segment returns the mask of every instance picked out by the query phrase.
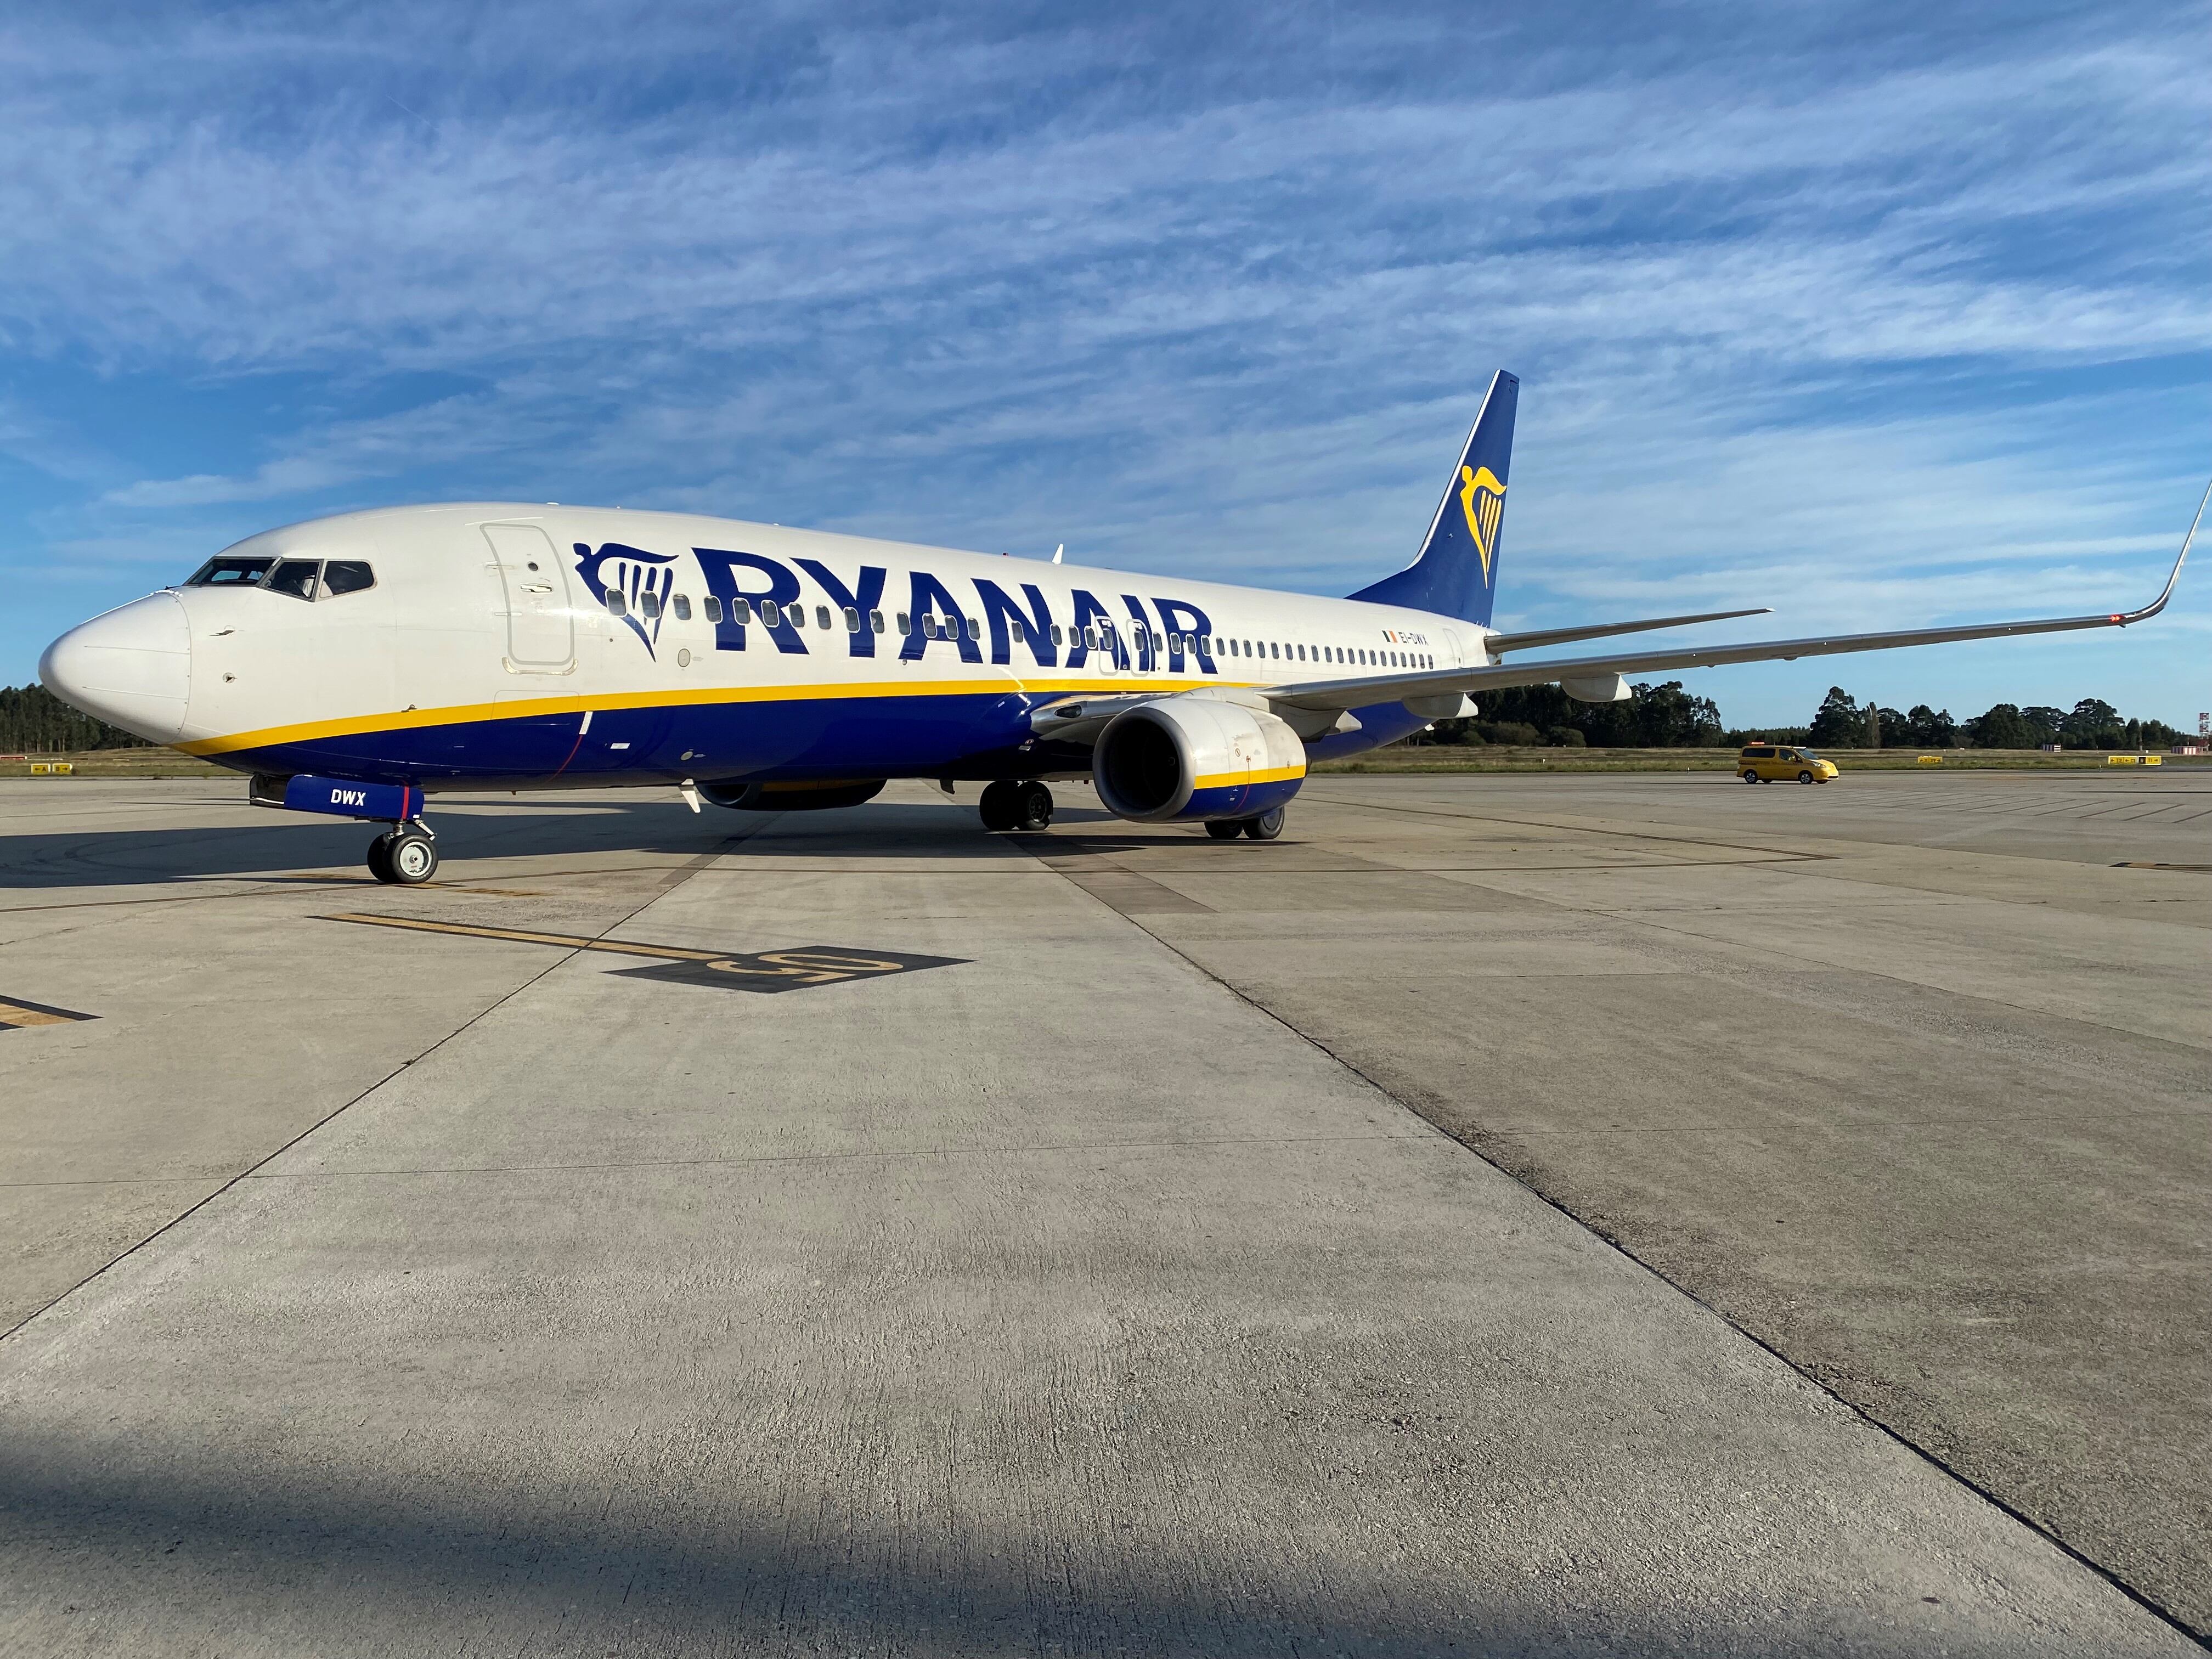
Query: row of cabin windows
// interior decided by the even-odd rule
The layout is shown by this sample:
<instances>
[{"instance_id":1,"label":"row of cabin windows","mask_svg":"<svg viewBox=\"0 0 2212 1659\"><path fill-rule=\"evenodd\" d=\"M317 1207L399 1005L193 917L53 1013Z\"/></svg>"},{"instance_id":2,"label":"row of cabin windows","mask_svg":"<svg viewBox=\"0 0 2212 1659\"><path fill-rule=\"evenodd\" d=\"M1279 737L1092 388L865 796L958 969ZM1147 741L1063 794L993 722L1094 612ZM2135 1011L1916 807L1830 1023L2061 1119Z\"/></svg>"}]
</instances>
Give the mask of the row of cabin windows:
<instances>
[{"instance_id":1,"label":"row of cabin windows","mask_svg":"<svg viewBox=\"0 0 2212 1659\"><path fill-rule=\"evenodd\" d=\"M1347 665L1430 668L1435 666L1432 654L1382 651L1362 647L1329 647L1181 634L1173 636L1174 647L1184 653L1218 656L1328 662ZM755 622L771 629L787 625L804 630L809 624L805 605L738 598L731 602L727 620L743 627ZM1053 623L1048 631L1054 647L1080 643L1087 649L1101 649L1119 635L1115 628L1087 627L1079 630ZM919 631L926 639L954 638L957 629L952 621L926 614L920 618ZM659 596L649 592L639 595L636 609L642 618L653 621L662 615ZM725 620L723 601L710 594L700 602L706 620L717 624ZM605 606L616 617L627 614L629 603L621 590L607 589ZM673 595L669 608L678 621L692 620L692 604L687 595ZM813 627L826 631L837 625L830 607L818 604L813 609ZM857 609L847 605L841 612L845 632L863 632L864 622ZM866 629L879 635L887 631L884 613L878 610L867 612ZM896 633L908 637L917 632L914 617L902 611L896 616ZM1170 649L1170 637L1156 632L1150 635L1150 647L1155 653ZM981 640L981 625L975 618L966 618L963 629L969 641Z\"/></svg>"}]
</instances>

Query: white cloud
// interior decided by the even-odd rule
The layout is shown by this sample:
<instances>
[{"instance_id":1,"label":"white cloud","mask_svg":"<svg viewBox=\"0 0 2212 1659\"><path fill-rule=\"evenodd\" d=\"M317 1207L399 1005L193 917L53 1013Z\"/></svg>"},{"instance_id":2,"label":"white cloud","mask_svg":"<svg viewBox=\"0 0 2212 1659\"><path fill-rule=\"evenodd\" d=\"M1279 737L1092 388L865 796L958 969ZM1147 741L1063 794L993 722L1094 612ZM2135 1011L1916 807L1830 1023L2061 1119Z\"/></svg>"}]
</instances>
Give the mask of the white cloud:
<instances>
[{"instance_id":1,"label":"white cloud","mask_svg":"<svg viewBox=\"0 0 2212 1659\"><path fill-rule=\"evenodd\" d=\"M103 469L76 512L40 517L56 546L189 520L206 529L410 495L597 495L1018 550L1063 539L1096 556L1338 588L1404 562L1480 385L1501 361L1526 377L1507 556L1510 601L1530 614L1772 597L1833 617L1881 620L2063 597L2147 565L2182 458L2142 433L2187 410L2173 369L2212 339L2212 285L2193 226L2212 180L2204 18L2145 11L2126 27L2006 25L1974 41L1856 37L1843 10L1739 19L1710 40L1668 40L1620 18L1588 40L1545 40L1514 20L1404 13L1312 18L1016 27L958 16L817 25L813 12L580 7L520 32L483 13L423 5L357 19L307 9L155 17L129 42L48 19L3 44L18 114L0 134L0 334L19 362L246 386L262 374L334 377L327 407L289 427L240 416L236 439L128 482ZM470 382L391 410L364 392L398 371L434 369ZM2152 364L2148 395L2068 381Z\"/></svg>"}]
</instances>

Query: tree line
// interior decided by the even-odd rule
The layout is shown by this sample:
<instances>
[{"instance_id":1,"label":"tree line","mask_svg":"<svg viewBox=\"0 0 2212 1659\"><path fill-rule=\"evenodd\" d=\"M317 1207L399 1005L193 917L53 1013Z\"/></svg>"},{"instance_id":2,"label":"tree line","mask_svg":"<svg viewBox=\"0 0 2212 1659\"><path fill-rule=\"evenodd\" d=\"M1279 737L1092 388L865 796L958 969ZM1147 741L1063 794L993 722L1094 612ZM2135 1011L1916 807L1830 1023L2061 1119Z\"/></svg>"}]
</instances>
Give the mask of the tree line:
<instances>
[{"instance_id":1,"label":"tree line","mask_svg":"<svg viewBox=\"0 0 2212 1659\"><path fill-rule=\"evenodd\" d=\"M1921 704L1902 713L1869 700L1863 706L1840 687L1831 687L1802 740L1814 747L1873 748L1876 747L2029 749L2055 743L2066 749L2127 750L2168 747L2182 739L2179 730L2156 719L2124 718L2113 706L2100 698L2084 698L2069 710L2049 706L1997 703L1982 714L1959 722L1948 712Z\"/></svg>"},{"instance_id":2,"label":"tree line","mask_svg":"<svg viewBox=\"0 0 2212 1659\"><path fill-rule=\"evenodd\" d=\"M2178 729L2154 719L2124 718L2103 699L2083 699L2071 709L2002 703L1964 721L1923 703L1902 712L1869 702L1862 705L1840 687L1832 687L1808 726L1725 728L1715 702L1687 694L1680 681L1636 684L1627 702L1597 705L1576 702L1555 684L1515 688L1481 694L1480 716L1442 721L1408 740L1415 744L1643 748L1738 746L1756 740L1802 744L1815 748L2031 749L2055 742L2068 749L2120 750L2167 747L2183 739Z\"/></svg>"},{"instance_id":3,"label":"tree line","mask_svg":"<svg viewBox=\"0 0 2212 1659\"><path fill-rule=\"evenodd\" d=\"M69 707L38 684L19 688L0 686L0 752L52 753L153 746L141 738Z\"/></svg>"},{"instance_id":4,"label":"tree line","mask_svg":"<svg viewBox=\"0 0 2212 1659\"><path fill-rule=\"evenodd\" d=\"M1714 747L1729 740L1714 701L1686 693L1680 680L1656 684L1637 684L1626 702L1605 704L1577 703L1555 684L1512 688L1480 694L1479 717L1442 720L1409 740L1416 744L1583 746L1620 748Z\"/></svg>"}]
</instances>

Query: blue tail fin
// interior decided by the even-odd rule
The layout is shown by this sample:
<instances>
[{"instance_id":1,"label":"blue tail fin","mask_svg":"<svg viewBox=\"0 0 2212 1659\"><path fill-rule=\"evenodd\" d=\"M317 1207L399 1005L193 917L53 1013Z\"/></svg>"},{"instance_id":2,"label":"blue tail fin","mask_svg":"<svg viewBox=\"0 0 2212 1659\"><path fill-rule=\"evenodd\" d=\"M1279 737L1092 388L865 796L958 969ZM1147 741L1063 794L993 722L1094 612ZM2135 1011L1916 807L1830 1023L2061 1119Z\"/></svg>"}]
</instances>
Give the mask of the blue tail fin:
<instances>
[{"instance_id":1,"label":"blue tail fin","mask_svg":"<svg viewBox=\"0 0 2212 1659\"><path fill-rule=\"evenodd\" d=\"M1501 370L1496 374L1419 556L1411 566L1348 597L1356 599L1401 605L1451 616L1486 626L1491 622L1498 568L1498 544L1517 399L1518 380Z\"/></svg>"}]
</instances>

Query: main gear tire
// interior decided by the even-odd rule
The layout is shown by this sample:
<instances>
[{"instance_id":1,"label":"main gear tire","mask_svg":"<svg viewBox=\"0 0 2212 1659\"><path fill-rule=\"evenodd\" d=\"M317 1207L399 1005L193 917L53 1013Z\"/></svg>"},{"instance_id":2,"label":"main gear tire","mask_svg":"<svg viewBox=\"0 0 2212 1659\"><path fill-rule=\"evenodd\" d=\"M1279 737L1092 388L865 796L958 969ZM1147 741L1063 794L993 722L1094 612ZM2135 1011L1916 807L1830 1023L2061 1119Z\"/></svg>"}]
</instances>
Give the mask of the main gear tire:
<instances>
[{"instance_id":1,"label":"main gear tire","mask_svg":"<svg viewBox=\"0 0 2212 1659\"><path fill-rule=\"evenodd\" d=\"M1049 787L1037 780L1028 780L1016 786L1013 796L1012 830L1027 832L1040 832L1048 828L1054 817L1054 801Z\"/></svg>"},{"instance_id":2,"label":"main gear tire","mask_svg":"<svg viewBox=\"0 0 2212 1659\"><path fill-rule=\"evenodd\" d=\"M979 815L983 829L994 832L1004 832L1016 828L1018 819L1020 784L1012 780L1000 780L988 784L983 791L979 802Z\"/></svg>"},{"instance_id":3,"label":"main gear tire","mask_svg":"<svg viewBox=\"0 0 2212 1659\"><path fill-rule=\"evenodd\" d=\"M1283 830L1285 817L1285 810L1280 806L1244 821L1243 829L1247 836L1256 841L1272 841L1279 837Z\"/></svg>"},{"instance_id":4,"label":"main gear tire","mask_svg":"<svg viewBox=\"0 0 2212 1659\"><path fill-rule=\"evenodd\" d=\"M1219 840L1231 840L1238 838L1244 834L1244 821L1237 819L1217 819L1206 821L1205 830L1210 838Z\"/></svg>"}]
</instances>

